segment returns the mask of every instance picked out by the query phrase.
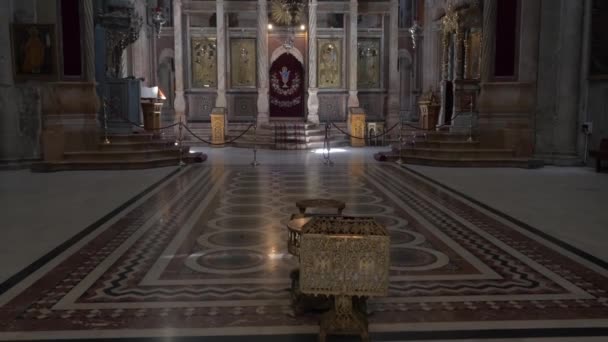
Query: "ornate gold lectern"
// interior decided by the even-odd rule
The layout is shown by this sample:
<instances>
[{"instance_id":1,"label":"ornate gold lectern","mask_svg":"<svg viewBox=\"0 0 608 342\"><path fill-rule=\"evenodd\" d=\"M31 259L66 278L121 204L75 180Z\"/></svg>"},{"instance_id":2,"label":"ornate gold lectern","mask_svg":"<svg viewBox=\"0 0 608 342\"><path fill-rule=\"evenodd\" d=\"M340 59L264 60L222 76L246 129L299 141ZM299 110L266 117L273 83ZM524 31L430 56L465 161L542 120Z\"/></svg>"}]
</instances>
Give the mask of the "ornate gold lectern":
<instances>
[{"instance_id":1,"label":"ornate gold lectern","mask_svg":"<svg viewBox=\"0 0 608 342\"><path fill-rule=\"evenodd\" d=\"M354 107L349 109L350 131L351 137L351 147L364 147L365 145L366 114L363 108L358 108Z\"/></svg>"},{"instance_id":2,"label":"ornate gold lectern","mask_svg":"<svg viewBox=\"0 0 608 342\"><path fill-rule=\"evenodd\" d=\"M325 341L327 334L359 334L363 341L369 341L368 325L366 313L353 307L354 297L385 296L388 290L389 250L390 239L386 228L370 217L319 216L311 218L302 228L300 251L300 289L302 293L313 295L334 296L334 308L323 315L320 324L319 341Z\"/></svg>"},{"instance_id":3,"label":"ornate gold lectern","mask_svg":"<svg viewBox=\"0 0 608 342\"><path fill-rule=\"evenodd\" d=\"M225 139L225 108L213 108L210 115L211 119L211 142L215 145L210 145L213 147L224 147Z\"/></svg>"}]
</instances>

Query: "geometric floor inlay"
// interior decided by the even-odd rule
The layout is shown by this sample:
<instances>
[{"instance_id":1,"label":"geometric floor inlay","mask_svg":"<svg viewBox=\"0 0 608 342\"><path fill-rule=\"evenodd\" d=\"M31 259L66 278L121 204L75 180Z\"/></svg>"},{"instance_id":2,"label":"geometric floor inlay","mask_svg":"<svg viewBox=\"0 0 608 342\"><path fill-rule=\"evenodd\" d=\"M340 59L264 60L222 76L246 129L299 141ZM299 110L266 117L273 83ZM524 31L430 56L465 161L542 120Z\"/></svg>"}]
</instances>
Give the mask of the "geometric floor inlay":
<instances>
[{"instance_id":1,"label":"geometric floor inlay","mask_svg":"<svg viewBox=\"0 0 608 342\"><path fill-rule=\"evenodd\" d=\"M608 270L573 250L548 239L407 170L391 164L323 167L263 166L258 168L190 166L174 176L0 296L0 339L90 338L93 328L97 337L139 337L232 335L257 335L313 333L318 330L316 317L311 315L294 317L289 304L289 273L297 264L297 260L287 253L285 225L289 216L297 210L294 204L297 199L311 197L337 198L346 202L345 215L373 216L389 229L391 237L389 296L370 300L370 330L381 340L382 333L406 331L458 331L492 329L608 328Z\"/></svg>"}]
</instances>

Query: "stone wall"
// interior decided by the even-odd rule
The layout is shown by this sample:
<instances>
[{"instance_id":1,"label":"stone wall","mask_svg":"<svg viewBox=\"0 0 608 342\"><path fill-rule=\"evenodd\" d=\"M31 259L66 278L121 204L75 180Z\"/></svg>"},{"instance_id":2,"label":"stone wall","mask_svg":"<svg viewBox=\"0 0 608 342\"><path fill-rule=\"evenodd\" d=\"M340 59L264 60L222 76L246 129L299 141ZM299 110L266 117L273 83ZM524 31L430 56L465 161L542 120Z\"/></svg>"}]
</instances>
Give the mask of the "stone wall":
<instances>
[{"instance_id":1,"label":"stone wall","mask_svg":"<svg viewBox=\"0 0 608 342\"><path fill-rule=\"evenodd\" d=\"M10 25L16 21L28 23L55 24L57 10L55 1L26 0L22 1L6 0L0 2L0 161L37 159L41 157L40 133L41 129L41 88L44 84L37 82L19 83L15 85L12 66L13 62L11 51Z\"/></svg>"}]
</instances>

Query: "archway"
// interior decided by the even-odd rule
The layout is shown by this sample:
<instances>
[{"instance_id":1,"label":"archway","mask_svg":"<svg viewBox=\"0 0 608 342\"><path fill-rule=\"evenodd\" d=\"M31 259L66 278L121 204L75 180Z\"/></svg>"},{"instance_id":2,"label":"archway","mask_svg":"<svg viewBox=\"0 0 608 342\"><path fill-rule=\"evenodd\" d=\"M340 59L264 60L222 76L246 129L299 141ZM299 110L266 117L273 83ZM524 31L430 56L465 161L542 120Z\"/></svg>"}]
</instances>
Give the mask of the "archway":
<instances>
[{"instance_id":1,"label":"archway","mask_svg":"<svg viewBox=\"0 0 608 342\"><path fill-rule=\"evenodd\" d=\"M302 62L291 53L284 53L273 59L270 70L269 109L269 116L272 118L304 118L304 70Z\"/></svg>"}]
</instances>

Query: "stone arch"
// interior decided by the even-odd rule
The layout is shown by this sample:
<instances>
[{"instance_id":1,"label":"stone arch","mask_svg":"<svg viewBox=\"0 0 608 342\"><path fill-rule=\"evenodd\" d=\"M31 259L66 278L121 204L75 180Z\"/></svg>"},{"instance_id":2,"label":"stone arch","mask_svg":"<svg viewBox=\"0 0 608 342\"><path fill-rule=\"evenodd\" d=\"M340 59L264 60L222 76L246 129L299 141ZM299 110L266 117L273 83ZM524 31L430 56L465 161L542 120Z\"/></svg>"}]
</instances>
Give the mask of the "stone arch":
<instances>
[{"instance_id":1,"label":"stone arch","mask_svg":"<svg viewBox=\"0 0 608 342\"><path fill-rule=\"evenodd\" d=\"M270 64L274 63L278 58L284 54L290 54L296 58L302 65L305 65L304 60L303 54L296 48L295 47L287 48L283 45L281 45L273 51L272 56L271 54Z\"/></svg>"}]
</instances>

